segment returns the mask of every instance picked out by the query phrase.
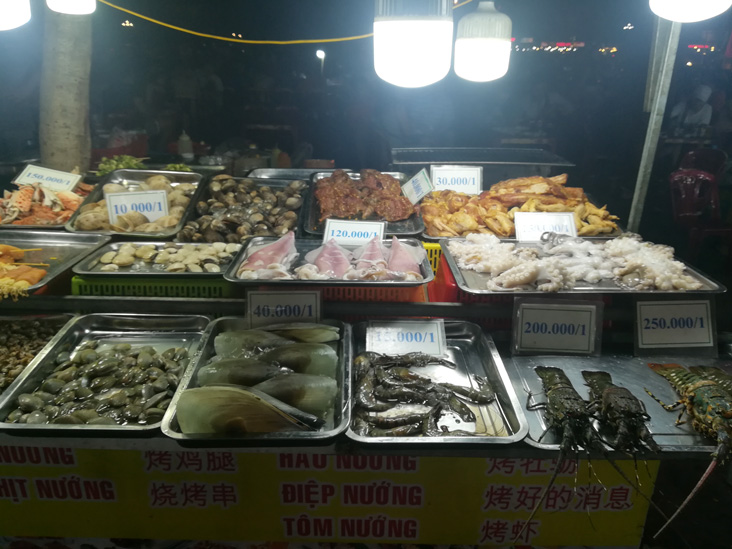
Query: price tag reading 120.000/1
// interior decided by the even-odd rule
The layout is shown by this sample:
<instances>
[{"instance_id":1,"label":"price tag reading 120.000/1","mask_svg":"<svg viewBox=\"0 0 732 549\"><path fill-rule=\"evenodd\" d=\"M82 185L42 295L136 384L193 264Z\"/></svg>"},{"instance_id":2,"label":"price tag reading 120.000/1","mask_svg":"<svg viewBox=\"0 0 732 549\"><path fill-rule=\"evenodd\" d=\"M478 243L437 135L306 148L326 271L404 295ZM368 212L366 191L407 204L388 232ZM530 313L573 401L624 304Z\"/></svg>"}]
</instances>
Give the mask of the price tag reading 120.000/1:
<instances>
[{"instance_id":1,"label":"price tag reading 120.000/1","mask_svg":"<svg viewBox=\"0 0 732 549\"><path fill-rule=\"evenodd\" d=\"M710 347L714 345L714 334L711 319L711 307L710 302L705 300L693 301L675 301L639 301L637 305L637 345L639 349L705 347Z\"/></svg>"},{"instance_id":2,"label":"price tag reading 120.000/1","mask_svg":"<svg viewBox=\"0 0 732 549\"><path fill-rule=\"evenodd\" d=\"M368 324L366 336L366 351L376 352L381 354L398 355L414 352L418 352L435 356L444 356L446 344L444 321L440 319L425 321L372 321Z\"/></svg>"},{"instance_id":3,"label":"price tag reading 120.000/1","mask_svg":"<svg viewBox=\"0 0 732 549\"><path fill-rule=\"evenodd\" d=\"M250 327L254 328L269 324L288 322L318 322L320 318L320 305L321 299L320 292L316 291L248 291L247 296L247 317L250 321Z\"/></svg>"},{"instance_id":4,"label":"price tag reading 120.000/1","mask_svg":"<svg viewBox=\"0 0 732 549\"><path fill-rule=\"evenodd\" d=\"M598 304L557 304L519 303L518 308L517 321L518 325L514 327L514 350L518 353L558 352L570 354L583 354L590 355L595 353L597 325Z\"/></svg>"},{"instance_id":5,"label":"price tag reading 120.000/1","mask_svg":"<svg viewBox=\"0 0 732 549\"><path fill-rule=\"evenodd\" d=\"M345 245L362 245L375 238L383 240L385 226L385 222L367 221L355 221L347 220L327 219L323 239L324 243L334 238L338 244Z\"/></svg>"},{"instance_id":6,"label":"price tag reading 120.000/1","mask_svg":"<svg viewBox=\"0 0 732 549\"><path fill-rule=\"evenodd\" d=\"M104 197L106 201L110 222L110 224L116 224L117 216L132 212L138 212L142 214L151 222L168 215L168 204L166 192L161 190L153 191L124 192L118 193L105 193Z\"/></svg>"}]
</instances>

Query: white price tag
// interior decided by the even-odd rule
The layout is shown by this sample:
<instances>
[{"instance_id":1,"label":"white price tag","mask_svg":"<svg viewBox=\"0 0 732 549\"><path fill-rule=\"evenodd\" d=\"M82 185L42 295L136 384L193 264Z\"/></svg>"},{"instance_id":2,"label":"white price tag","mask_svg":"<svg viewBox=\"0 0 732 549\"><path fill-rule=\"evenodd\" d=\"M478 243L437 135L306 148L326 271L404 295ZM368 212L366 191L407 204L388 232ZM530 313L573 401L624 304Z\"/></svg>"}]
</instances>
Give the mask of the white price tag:
<instances>
[{"instance_id":1,"label":"white price tag","mask_svg":"<svg viewBox=\"0 0 732 549\"><path fill-rule=\"evenodd\" d=\"M637 305L637 319L636 328L638 348L673 348L696 347L710 347L714 345L714 336L711 318L711 306L709 301L702 300L696 301L675 301L639 301Z\"/></svg>"},{"instance_id":2,"label":"white price tag","mask_svg":"<svg viewBox=\"0 0 732 549\"><path fill-rule=\"evenodd\" d=\"M401 186L403 194L409 199L412 204L416 204L425 196L434 190L434 187L427 173L426 169L423 168L421 171Z\"/></svg>"},{"instance_id":3,"label":"white price tag","mask_svg":"<svg viewBox=\"0 0 732 549\"><path fill-rule=\"evenodd\" d=\"M540 241L542 233L551 232L570 235L576 237L577 231L574 219L574 214L571 212L515 212L514 217L516 236L519 241L528 241L533 242Z\"/></svg>"},{"instance_id":4,"label":"white price tag","mask_svg":"<svg viewBox=\"0 0 732 549\"><path fill-rule=\"evenodd\" d=\"M155 191L145 191L110 193L105 193L104 196L107 206L110 224L115 224L118 216L130 212L138 212L146 216L151 223L161 217L168 215L168 204L166 191L160 190Z\"/></svg>"},{"instance_id":5,"label":"white price tag","mask_svg":"<svg viewBox=\"0 0 732 549\"><path fill-rule=\"evenodd\" d=\"M274 323L289 322L318 322L320 318L320 310L321 296L319 291L248 291L247 296L247 317L252 328Z\"/></svg>"},{"instance_id":6,"label":"white price tag","mask_svg":"<svg viewBox=\"0 0 732 549\"><path fill-rule=\"evenodd\" d=\"M339 245L359 245L364 244L376 237L380 240L383 240L385 228L385 222L369 221L358 221L333 219L327 218L323 238L324 243L334 238Z\"/></svg>"},{"instance_id":7,"label":"white price tag","mask_svg":"<svg viewBox=\"0 0 732 549\"><path fill-rule=\"evenodd\" d=\"M376 352L381 354L398 355L414 352L418 352L440 357L445 355L446 341L444 322L441 318L427 321L371 321L367 327L366 338L366 351Z\"/></svg>"},{"instance_id":8,"label":"white price tag","mask_svg":"<svg viewBox=\"0 0 732 549\"><path fill-rule=\"evenodd\" d=\"M482 190L482 166L435 165L437 166L431 166L431 179L435 190L450 190L462 192L468 194L480 194Z\"/></svg>"},{"instance_id":9,"label":"white price tag","mask_svg":"<svg viewBox=\"0 0 732 549\"><path fill-rule=\"evenodd\" d=\"M54 191L73 191L76 186L82 177L80 174L75 174L32 165L27 165L19 175L15 178L14 182L21 185L26 184L40 183L42 186Z\"/></svg>"},{"instance_id":10,"label":"white price tag","mask_svg":"<svg viewBox=\"0 0 732 549\"><path fill-rule=\"evenodd\" d=\"M591 354L595 352L598 306L594 304L569 304L521 303L518 307L517 327L515 327L515 351L534 353L541 352L558 352L570 354Z\"/></svg>"}]
</instances>

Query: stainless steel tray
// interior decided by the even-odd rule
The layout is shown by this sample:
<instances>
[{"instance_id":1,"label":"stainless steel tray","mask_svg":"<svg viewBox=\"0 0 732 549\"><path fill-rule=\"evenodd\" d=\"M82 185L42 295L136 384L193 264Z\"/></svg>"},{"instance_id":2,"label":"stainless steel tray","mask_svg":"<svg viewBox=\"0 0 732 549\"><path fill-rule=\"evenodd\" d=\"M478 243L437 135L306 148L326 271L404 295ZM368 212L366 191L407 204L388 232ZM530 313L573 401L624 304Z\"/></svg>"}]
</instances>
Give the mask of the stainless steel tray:
<instances>
[{"instance_id":1,"label":"stainless steel tray","mask_svg":"<svg viewBox=\"0 0 732 549\"><path fill-rule=\"evenodd\" d=\"M90 233L121 236L128 237L132 236L147 239L160 239L174 236L183 226L189 214L194 208L202 189L201 181L202 177L200 173L188 172L122 169L112 172L103 178L95 187L65 225L66 230L73 233ZM164 175L171 181L171 185L174 189L178 183L191 183L197 187L177 225L156 233L134 232L120 232L107 230L83 231L74 228L74 224L83 207L91 203L101 201L104 197L103 186L108 183L115 183L126 186L130 192L139 189L141 182L154 175Z\"/></svg>"},{"instance_id":2,"label":"stainless steel tray","mask_svg":"<svg viewBox=\"0 0 732 549\"><path fill-rule=\"evenodd\" d=\"M42 248L38 251L26 252L23 261L30 263L44 263L49 264L46 275L42 280L28 288L29 293L46 285L77 262L110 240L110 237L101 235L97 233L77 234L70 234L63 232L26 231L4 232L0 238L1 243L24 249Z\"/></svg>"},{"instance_id":3,"label":"stainless steel tray","mask_svg":"<svg viewBox=\"0 0 732 549\"><path fill-rule=\"evenodd\" d=\"M181 380L177 391L163 419L162 430L164 434L177 440L182 444L188 444L198 446L232 446L311 443L328 441L344 431L350 422L351 403L350 376L350 368L352 356L352 337L350 325L337 321L324 320L320 322L340 327L340 337L336 349L339 359L337 380L339 391L335 401L333 418L328 417L322 429L318 431L304 432L255 433L237 437L200 434L190 435L181 433L176 418L177 403L183 390L197 387L196 374L215 354L214 343L215 337L220 333L228 331L248 329L249 325L244 317L223 317L211 322L204 334L200 350L185 375Z\"/></svg>"},{"instance_id":4,"label":"stainless steel tray","mask_svg":"<svg viewBox=\"0 0 732 549\"><path fill-rule=\"evenodd\" d=\"M138 277L159 276L177 278L204 278L220 277L234 260L237 252L229 263L222 265L221 272L169 272L165 270L164 266L136 258L135 262L130 266L122 267L117 271L102 271L103 264L99 260L106 252L117 252L125 244L132 244L140 246L147 245L153 245L161 249L165 246L173 243L166 242L133 241L129 242L122 241L118 242L111 242L100 248L73 266L73 272L78 275L87 276L116 277ZM174 243L177 249L186 246L210 246L210 244L198 243Z\"/></svg>"},{"instance_id":5,"label":"stainless steel tray","mask_svg":"<svg viewBox=\"0 0 732 549\"><path fill-rule=\"evenodd\" d=\"M240 265L254 252L264 246L275 242L278 238L268 237L254 237L237 255L224 274L226 280L234 283L246 285L301 285L306 284L323 285L334 286L332 285L399 287L411 287L423 285L433 280L434 276L427 254L420 265L423 281L411 281L389 280L374 281L335 279L314 280L310 279L274 279L270 280L258 279L241 279L237 277L237 271ZM307 253L321 246L323 242L313 239L296 239L295 244L296 248L300 254L291 267L290 272L294 272L295 268L305 264L304 258ZM402 244L416 248L423 248L422 242L413 238L403 238L399 239ZM389 248L391 247L391 240L385 240L384 244ZM357 246L342 246L347 249L352 250Z\"/></svg>"},{"instance_id":6,"label":"stainless steel tray","mask_svg":"<svg viewBox=\"0 0 732 549\"><path fill-rule=\"evenodd\" d=\"M318 172L332 173L336 169L326 170L319 168L257 168L248 173L247 177L254 178L269 179L292 180L302 180L309 181L312 174ZM350 172L353 170L347 169L341 171Z\"/></svg>"},{"instance_id":7,"label":"stainless steel tray","mask_svg":"<svg viewBox=\"0 0 732 549\"><path fill-rule=\"evenodd\" d=\"M697 433L688 422L678 426L674 424L680 412L668 412L643 389L649 389L656 397L669 404L677 401L679 396L666 379L652 371L648 366L648 362L666 363L675 362L685 365L720 365L720 360L699 358L685 358L682 363L678 357L653 356L652 360L620 354L608 354L601 357L536 356L532 357L514 357L506 361L509 375L516 391L523 400L522 405L529 423L529 433L525 441L532 446L547 450L559 450L560 438L554 430L547 432L542 441L538 441L547 426L543 410L525 410L529 391L532 395L532 403L545 402L541 380L534 370L537 365L557 367L563 370L583 399L589 399L589 391L581 374L581 370L598 370L610 373L615 384L628 388L645 406L651 420L646 423L654 439L665 452L692 452L711 453L716 447L710 445L710 440Z\"/></svg>"},{"instance_id":8,"label":"stainless steel tray","mask_svg":"<svg viewBox=\"0 0 732 549\"><path fill-rule=\"evenodd\" d=\"M109 425L25 424L4 422L10 412L15 409L18 395L35 391L44 380L56 367L56 354L63 348L74 349L83 342L97 340L101 349L108 344L128 343L135 345L151 345L159 352L172 346L187 348L191 358L197 352L203 333L209 322L209 318L202 316L164 315L144 315L91 314L74 318L63 328L34 360L32 367L27 367L10 389L5 391L0 398L0 430L19 433L36 433L40 431L56 434L79 434L113 432L117 434L150 432L159 428L160 422L148 425Z\"/></svg>"},{"instance_id":9,"label":"stainless steel tray","mask_svg":"<svg viewBox=\"0 0 732 549\"><path fill-rule=\"evenodd\" d=\"M612 293L645 294L668 294L724 293L727 289L722 285L681 260L677 259L686 265L686 274L692 276L702 284L702 288L695 290L634 290L619 286L611 279L605 279L596 284L591 284L584 281L578 281L577 285L570 290L562 290L558 292L544 292L537 290L508 289L503 291L486 289L487 282L492 278L490 274L459 268L447 245L443 245L441 241L441 249L459 288L470 294L515 295L525 296L530 295L551 295L557 293L563 294ZM537 247L536 244L528 243L518 244L527 247Z\"/></svg>"},{"instance_id":10,"label":"stainless steel tray","mask_svg":"<svg viewBox=\"0 0 732 549\"><path fill-rule=\"evenodd\" d=\"M318 201L313 192L311 192L306 196L304 206L305 218L303 227L305 232L315 235L320 235L324 234L325 226L325 221L320 221L320 209ZM399 236L415 236L421 234L425 228L423 221L419 213L414 213L407 219L398 221L388 222L387 221L384 234L390 236L394 235ZM392 176L398 180L403 185L409 178L406 174L398 172L381 172ZM312 174L311 179L314 185L321 179L329 177L332 173L324 172L317 172ZM360 173L349 173L349 177L354 180L360 180ZM372 220L378 220L376 217Z\"/></svg>"},{"instance_id":11,"label":"stainless steel tray","mask_svg":"<svg viewBox=\"0 0 732 549\"><path fill-rule=\"evenodd\" d=\"M367 444L474 444L508 444L522 441L529 431L529 424L499 354L491 337L483 333L480 327L473 323L445 320L447 358L455 363L458 368L454 369L443 366L432 365L416 369L420 374L436 380L477 388L476 375L485 378L495 390L497 397L495 401L487 405L469 405L488 432L493 431L496 435L419 437L367 437L356 434L349 426L346 434L350 439ZM354 325L354 357L365 350L367 322ZM469 426L446 416L438 423L452 429L469 430Z\"/></svg>"}]
</instances>

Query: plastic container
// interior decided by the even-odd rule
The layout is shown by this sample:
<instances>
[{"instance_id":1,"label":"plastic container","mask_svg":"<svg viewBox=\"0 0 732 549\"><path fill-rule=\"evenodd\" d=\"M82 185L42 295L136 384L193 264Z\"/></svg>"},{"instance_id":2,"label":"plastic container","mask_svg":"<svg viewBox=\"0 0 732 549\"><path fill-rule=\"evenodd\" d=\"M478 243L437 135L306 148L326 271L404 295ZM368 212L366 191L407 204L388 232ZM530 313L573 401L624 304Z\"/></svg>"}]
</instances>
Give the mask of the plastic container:
<instances>
[{"instance_id":1,"label":"plastic container","mask_svg":"<svg viewBox=\"0 0 732 549\"><path fill-rule=\"evenodd\" d=\"M105 296L167 297L216 298L233 296L234 287L228 282L220 278L212 279L191 279L181 280L173 278L140 277L136 278L86 278L74 275L71 282L72 288L72 295Z\"/></svg>"},{"instance_id":2,"label":"plastic container","mask_svg":"<svg viewBox=\"0 0 732 549\"><path fill-rule=\"evenodd\" d=\"M189 161L194 159L193 146L191 139L184 130L178 140L178 153L184 160Z\"/></svg>"}]
</instances>

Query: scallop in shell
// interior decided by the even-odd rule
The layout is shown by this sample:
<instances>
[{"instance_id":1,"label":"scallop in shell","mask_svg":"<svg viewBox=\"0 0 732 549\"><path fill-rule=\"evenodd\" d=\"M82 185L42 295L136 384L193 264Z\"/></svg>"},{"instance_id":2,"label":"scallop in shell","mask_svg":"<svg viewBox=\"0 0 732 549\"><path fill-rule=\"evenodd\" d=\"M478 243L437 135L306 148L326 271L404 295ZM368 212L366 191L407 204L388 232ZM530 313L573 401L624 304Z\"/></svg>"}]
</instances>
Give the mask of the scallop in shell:
<instances>
[{"instance_id":1,"label":"scallop in shell","mask_svg":"<svg viewBox=\"0 0 732 549\"><path fill-rule=\"evenodd\" d=\"M155 175L146 179L140 186L146 190L163 190L169 193L173 190L170 180L166 177L162 175Z\"/></svg>"},{"instance_id":2,"label":"scallop in shell","mask_svg":"<svg viewBox=\"0 0 732 549\"><path fill-rule=\"evenodd\" d=\"M118 253L114 259L113 264L120 266L128 266L134 263L135 257L131 255L120 254Z\"/></svg>"},{"instance_id":3,"label":"scallop in shell","mask_svg":"<svg viewBox=\"0 0 732 549\"><path fill-rule=\"evenodd\" d=\"M151 223L146 223L136 226L134 230L137 232L153 233L162 232L166 229L157 222L153 222Z\"/></svg>"},{"instance_id":4,"label":"scallop in shell","mask_svg":"<svg viewBox=\"0 0 732 549\"><path fill-rule=\"evenodd\" d=\"M179 222L180 218L172 215L168 215L158 218L156 221L157 224L165 228L175 227Z\"/></svg>"},{"instance_id":5,"label":"scallop in shell","mask_svg":"<svg viewBox=\"0 0 732 549\"><path fill-rule=\"evenodd\" d=\"M113 183L107 183L102 187L103 193L108 194L124 192L128 190L124 185Z\"/></svg>"}]
</instances>

